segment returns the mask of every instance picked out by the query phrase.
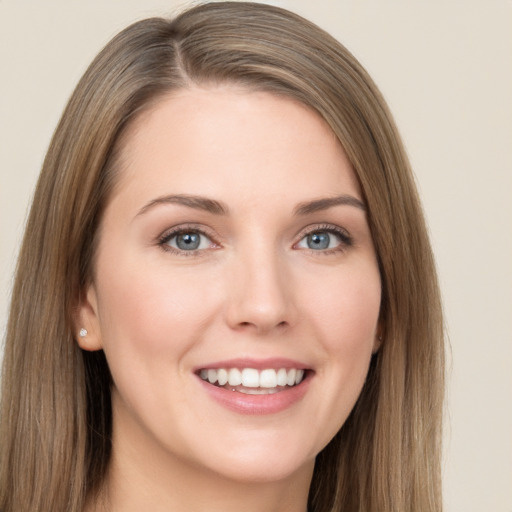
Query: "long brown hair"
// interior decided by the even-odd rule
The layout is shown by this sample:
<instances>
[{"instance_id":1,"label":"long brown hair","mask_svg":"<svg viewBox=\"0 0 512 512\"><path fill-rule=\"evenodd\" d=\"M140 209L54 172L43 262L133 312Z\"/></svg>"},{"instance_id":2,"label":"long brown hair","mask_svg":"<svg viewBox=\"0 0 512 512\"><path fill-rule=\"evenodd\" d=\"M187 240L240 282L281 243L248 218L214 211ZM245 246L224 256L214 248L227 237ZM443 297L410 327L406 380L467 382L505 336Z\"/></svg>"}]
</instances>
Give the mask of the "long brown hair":
<instances>
[{"instance_id":1,"label":"long brown hair","mask_svg":"<svg viewBox=\"0 0 512 512\"><path fill-rule=\"evenodd\" d=\"M346 423L317 458L309 499L311 512L357 511L362 512L441 511L440 454L444 366L442 317L435 269L424 220L409 164L388 108L370 77L352 55L328 34L295 14L267 5L224 1L194 7L172 20L154 18L137 22L116 36L92 63L75 90L52 139L36 189L19 258L7 331L3 376L0 437L0 509L5 512L34 511L81 511L87 499L99 490L109 465L111 424L110 376L103 352L82 352L75 341L74 309L85 286L91 281L98 225L115 182L119 141L129 123L165 93L194 84L235 83L296 99L319 113L327 121L346 151L361 184L380 269L383 289L380 321L384 340L379 352L374 356L363 392Z\"/></svg>"}]
</instances>

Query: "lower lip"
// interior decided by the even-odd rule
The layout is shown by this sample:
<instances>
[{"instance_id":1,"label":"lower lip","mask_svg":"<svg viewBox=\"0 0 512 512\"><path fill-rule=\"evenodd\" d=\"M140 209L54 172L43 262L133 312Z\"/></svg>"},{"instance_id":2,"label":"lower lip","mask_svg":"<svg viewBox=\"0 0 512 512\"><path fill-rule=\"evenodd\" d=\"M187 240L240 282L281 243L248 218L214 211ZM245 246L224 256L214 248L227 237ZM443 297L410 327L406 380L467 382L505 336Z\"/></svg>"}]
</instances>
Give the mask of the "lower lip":
<instances>
[{"instance_id":1,"label":"lower lip","mask_svg":"<svg viewBox=\"0 0 512 512\"><path fill-rule=\"evenodd\" d=\"M227 389L213 385L199 378L200 382L207 393L217 402L228 409L240 414L255 415L275 414L291 407L302 399L306 393L311 379L309 374L300 384L272 394L252 395Z\"/></svg>"}]
</instances>

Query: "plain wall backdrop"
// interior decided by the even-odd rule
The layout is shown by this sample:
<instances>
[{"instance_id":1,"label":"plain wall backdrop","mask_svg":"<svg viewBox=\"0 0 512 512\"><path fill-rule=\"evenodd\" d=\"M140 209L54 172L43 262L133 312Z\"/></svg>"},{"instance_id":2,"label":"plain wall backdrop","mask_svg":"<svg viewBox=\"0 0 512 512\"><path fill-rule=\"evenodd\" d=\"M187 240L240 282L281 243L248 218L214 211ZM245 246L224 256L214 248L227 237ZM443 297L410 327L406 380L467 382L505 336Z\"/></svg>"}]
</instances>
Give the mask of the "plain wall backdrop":
<instances>
[{"instance_id":1,"label":"plain wall backdrop","mask_svg":"<svg viewBox=\"0 0 512 512\"><path fill-rule=\"evenodd\" d=\"M389 103L408 149L424 204L439 269L450 342L444 465L445 503L447 512L512 512L512 86L512 0L425 0L285 0L269 2L298 12L328 30L355 54L372 75ZM65 104L81 74L103 45L116 33L132 21L153 15L170 15L188 2L172 0L45 0L0 0L0 333L4 337L12 275L29 203L46 148Z\"/></svg>"}]
</instances>

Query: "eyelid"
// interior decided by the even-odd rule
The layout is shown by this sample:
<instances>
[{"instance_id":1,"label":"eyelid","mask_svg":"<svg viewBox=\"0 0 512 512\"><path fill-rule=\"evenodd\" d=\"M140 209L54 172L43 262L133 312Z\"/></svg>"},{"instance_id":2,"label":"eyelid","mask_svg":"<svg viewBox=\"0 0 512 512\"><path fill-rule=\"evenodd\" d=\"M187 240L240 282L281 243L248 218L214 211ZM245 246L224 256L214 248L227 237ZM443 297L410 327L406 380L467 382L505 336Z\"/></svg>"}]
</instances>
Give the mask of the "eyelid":
<instances>
[{"instance_id":1,"label":"eyelid","mask_svg":"<svg viewBox=\"0 0 512 512\"><path fill-rule=\"evenodd\" d=\"M295 248L310 251L317 254L329 254L333 252L342 251L354 244L353 239L349 232L346 229L334 224L327 224L316 224L310 225L302 229L297 236L298 239L292 247ZM323 232L332 233L338 236L341 242L340 245L334 248L321 250L306 249L298 248L298 244L307 236L316 232Z\"/></svg>"},{"instance_id":2,"label":"eyelid","mask_svg":"<svg viewBox=\"0 0 512 512\"><path fill-rule=\"evenodd\" d=\"M191 256L196 256L204 254L209 249L216 249L220 247L220 244L216 241L216 237L210 229L200 224L191 223L187 224L180 224L166 230L158 237L157 242L158 246L164 251L173 253L178 255ZM207 238L211 242L211 246L206 249L198 249L185 251L175 247L168 245L169 241L180 234L188 232L197 233Z\"/></svg>"},{"instance_id":3,"label":"eyelid","mask_svg":"<svg viewBox=\"0 0 512 512\"><path fill-rule=\"evenodd\" d=\"M222 246L217 240L216 234L205 225L194 223L186 223L177 225L166 230L157 238L157 244L161 249L178 255L189 256L194 256L205 255L209 249L217 249ZM297 240L293 245L294 249L308 250L313 253L320 254L328 254L341 251L353 245L353 239L349 232L343 227L333 224L321 223L323 224L313 224L305 227L296 236ZM205 249L198 249L185 251L168 245L169 240L178 235L187 232L193 232L204 236L210 240L211 246ZM339 237L340 241L340 245L330 249L318 250L299 248L298 245L305 237L316 232L323 232L332 233Z\"/></svg>"}]
</instances>

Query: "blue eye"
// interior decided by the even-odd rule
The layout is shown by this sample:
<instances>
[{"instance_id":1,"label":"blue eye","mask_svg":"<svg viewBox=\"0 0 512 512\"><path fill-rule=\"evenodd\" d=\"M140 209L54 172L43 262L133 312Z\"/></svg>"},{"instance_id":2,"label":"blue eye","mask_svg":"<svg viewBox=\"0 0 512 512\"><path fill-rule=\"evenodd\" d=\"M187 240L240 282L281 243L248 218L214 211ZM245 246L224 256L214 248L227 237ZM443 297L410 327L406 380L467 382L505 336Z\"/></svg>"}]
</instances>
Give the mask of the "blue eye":
<instances>
[{"instance_id":1,"label":"blue eye","mask_svg":"<svg viewBox=\"0 0 512 512\"><path fill-rule=\"evenodd\" d=\"M308 248L321 250L330 248L331 242L331 235L328 233L323 233L315 233L311 234L306 237L306 241Z\"/></svg>"},{"instance_id":2,"label":"blue eye","mask_svg":"<svg viewBox=\"0 0 512 512\"><path fill-rule=\"evenodd\" d=\"M162 242L163 244L180 251L193 251L206 249L212 245L211 240L205 235L196 231L183 231L169 235Z\"/></svg>"},{"instance_id":3,"label":"blue eye","mask_svg":"<svg viewBox=\"0 0 512 512\"><path fill-rule=\"evenodd\" d=\"M297 245L298 248L308 249L316 251L323 251L333 249L341 248L342 245L350 245L350 238L347 234L335 232L334 230L317 230L309 233L302 238Z\"/></svg>"}]
</instances>

